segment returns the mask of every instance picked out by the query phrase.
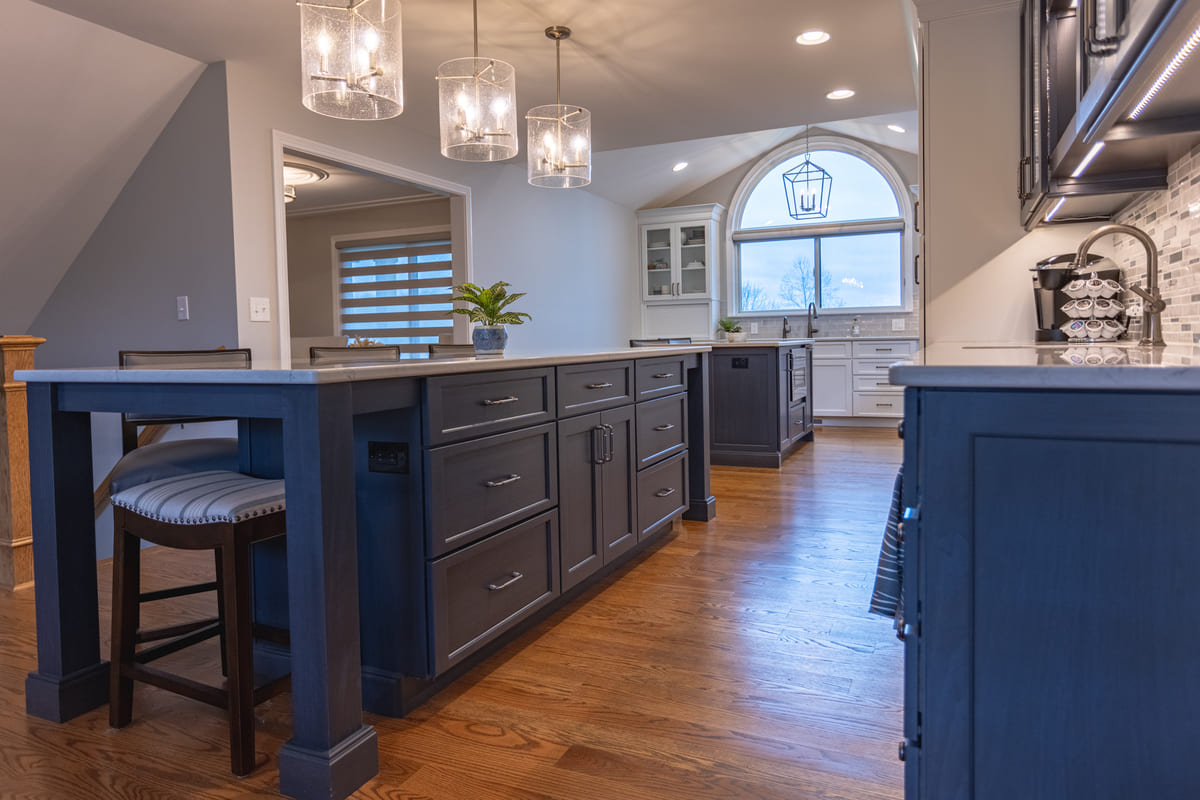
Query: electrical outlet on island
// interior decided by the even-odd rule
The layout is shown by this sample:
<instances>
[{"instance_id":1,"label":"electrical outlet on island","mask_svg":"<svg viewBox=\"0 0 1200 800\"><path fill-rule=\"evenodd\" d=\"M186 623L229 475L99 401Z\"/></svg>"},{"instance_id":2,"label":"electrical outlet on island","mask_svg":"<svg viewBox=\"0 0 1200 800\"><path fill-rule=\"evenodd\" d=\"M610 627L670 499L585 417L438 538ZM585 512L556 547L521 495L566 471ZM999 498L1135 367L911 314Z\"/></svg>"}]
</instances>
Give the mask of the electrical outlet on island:
<instances>
[{"instance_id":1,"label":"electrical outlet on island","mask_svg":"<svg viewBox=\"0 0 1200 800\"><path fill-rule=\"evenodd\" d=\"M894 332L901 332L906 330L906 320L902 318L895 318L891 320L891 330Z\"/></svg>"}]
</instances>

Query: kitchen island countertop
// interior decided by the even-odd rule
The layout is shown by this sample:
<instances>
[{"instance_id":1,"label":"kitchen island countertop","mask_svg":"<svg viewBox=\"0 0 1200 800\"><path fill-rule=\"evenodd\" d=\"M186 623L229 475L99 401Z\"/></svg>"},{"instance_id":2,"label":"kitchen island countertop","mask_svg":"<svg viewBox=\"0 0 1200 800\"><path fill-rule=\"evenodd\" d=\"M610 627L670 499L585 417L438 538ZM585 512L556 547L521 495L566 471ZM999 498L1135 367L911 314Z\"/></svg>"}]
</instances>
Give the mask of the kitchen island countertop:
<instances>
[{"instance_id":1,"label":"kitchen island countertop","mask_svg":"<svg viewBox=\"0 0 1200 800\"><path fill-rule=\"evenodd\" d=\"M960 342L937 343L892 366L888 372L891 383L902 386L995 389L1084 389L1130 391L1198 391L1200 385L1200 346L1174 345L1163 347L1143 347L1131 342L1119 341L1105 344L1100 343Z\"/></svg>"},{"instance_id":2,"label":"kitchen island countertop","mask_svg":"<svg viewBox=\"0 0 1200 800\"><path fill-rule=\"evenodd\" d=\"M714 348L743 347L767 347L774 348L790 346L798 346L812 344L815 339L807 338L764 338L760 339L750 339L741 342L715 341L708 343Z\"/></svg>"}]
</instances>

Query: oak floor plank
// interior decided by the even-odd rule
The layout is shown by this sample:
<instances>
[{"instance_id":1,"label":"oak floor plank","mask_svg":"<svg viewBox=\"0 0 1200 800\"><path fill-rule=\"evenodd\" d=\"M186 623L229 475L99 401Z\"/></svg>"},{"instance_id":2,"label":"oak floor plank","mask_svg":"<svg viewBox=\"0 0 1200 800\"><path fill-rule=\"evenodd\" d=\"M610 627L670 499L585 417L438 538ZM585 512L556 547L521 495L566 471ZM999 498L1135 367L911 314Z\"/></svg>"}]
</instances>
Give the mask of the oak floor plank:
<instances>
[{"instance_id":1,"label":"oak floor plank","mask_svg":"<svg viewBox=\"0 0 1200 800\"><path fill-rule=\"evenodd\" d=\"M900 800L903 769L894 757L901 734L902 650L886 620L865 613L900 448L893 430L822 429L778 470L714 467L718 518L706 524L685 522L670 539L536 625L403 720L367 715L380 734L381 773L355 794L356 800L771 800ZM221 712L150 687L137 687L133 725L113 731L101 709L60 726L24 716L23 682L35 663L33 591L0 594L0 800L227 800L278 796L277 751L290 734L291 704L287 694L256 707L259 768L245 780L229 775L226 730ZM212 569L209 556L154 548L144 554L146 588L198 579ZM211 681L218 662L215 641L172 656L172 667ZM209 598L182 598L169 608L147 607L146 624L179 620L179 602L195 617L213 613ZM108 627L109 564L98 565L102 632Z\"/></svg>"}]
</instances>

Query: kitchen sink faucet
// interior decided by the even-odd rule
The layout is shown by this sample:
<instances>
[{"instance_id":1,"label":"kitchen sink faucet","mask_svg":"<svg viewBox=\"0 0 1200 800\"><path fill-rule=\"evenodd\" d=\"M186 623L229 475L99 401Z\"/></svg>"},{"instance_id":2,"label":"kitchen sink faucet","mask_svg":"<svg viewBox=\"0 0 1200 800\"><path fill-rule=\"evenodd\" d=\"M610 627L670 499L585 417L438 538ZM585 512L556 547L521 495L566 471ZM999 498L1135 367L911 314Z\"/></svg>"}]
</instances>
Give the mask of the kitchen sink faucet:
<instances>
[{"instance_id":1,"label":"kitchen sink faucet","mask_svg":"<svg viewBox=\"0 0 1200 800\"><path fill-rule=\"evenodd\" d=\"M1143 298L1143 314L1142 337L1139 341L1139 346L1166 346L1162 335L1161 314L1167 303L1162 299L1158 284L1158 264L1156 247L1150 236L1139 228L1121 224L1108 224L1097 229L1087 236L1079 246L1073 263L1077 270L1082 270L1087 258L1089 248L1100 238L1106 235L1116 233L1125 233L1135 238L1143 245L1147 255L1147 269L1146 288L1129 284L1128 289Z\"/></svg>"},{"instance_id":2,"label":"kitchen sink faucet","mask_svg":"<svg viewBox=\"0 0 1200 800\"><path fill-rule=\"evenodd\" d=\"M815 302L811 302L808 304L807 315L807 338L812 338L819 330L813 326L813 321L818 318Z\"/></svg>"}]
</instances>

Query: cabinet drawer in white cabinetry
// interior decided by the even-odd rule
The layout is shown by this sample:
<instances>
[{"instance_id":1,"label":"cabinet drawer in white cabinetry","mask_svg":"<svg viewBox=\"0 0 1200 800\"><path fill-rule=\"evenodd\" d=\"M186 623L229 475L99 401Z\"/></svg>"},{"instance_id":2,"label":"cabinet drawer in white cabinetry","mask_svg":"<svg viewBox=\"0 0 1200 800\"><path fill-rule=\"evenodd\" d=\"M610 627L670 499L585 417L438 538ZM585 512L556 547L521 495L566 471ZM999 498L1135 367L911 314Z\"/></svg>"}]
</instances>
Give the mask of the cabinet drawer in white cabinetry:
<instances>
[{"instance_id":1,"label":"cabinet drawer in white cabinetry","mask_svg":"<svg viewBox=\"0 0 1200 800\"><path fill-rule=\"evenodd\" d=\"M904 387L892 384L888 381L887 372L881 372L881 375L857 375L853 376L853 391L858 392L901 392Z\"/></svg>"},{"instance_id":2,"label":"cabinet drawer in white cabinetry","mask_svg":"<svg viewBox=\"0 0 1200 800\"><path fill-rule=\"evenodd\" d=\"M887 379L889 369L892 364L902 361L904 357L887 356L880 358L854 358L853 363L853 374L857 376L879 376L883 380Z\"/></svg>"},{"instance_id":3,"label":"cabinet drawer in white cabinetry","mask_svg":"<svg viewBox=\"0 0 1200 800\"><path fill-rule=\"evenodd\" d=\"M846 358L850 358L852 354L851 342L845 341L815 341L812 346L813 359L837 358L839 359Z\"/></svg>"},{"instance_id":4,"label":"cabinet drawer in white cabinetry","mask_svg":"<svg viewBox=\"0 0 1200 800\"><path fill-rule=\"evenodd\" d=\"M867 392L856 391L853 396L854 416L885 417L901 417L903 413L903 393Z\"/></svg>"},{"instance_id":5,"label":"cabinet drawer in white cabinetry","mask_svg":"<svg viewBox=\"0 0 1200 800\"><path fill-rule=\"evenodd\" d=\"M913 340L900 340L896 341L853 341L853 357L858 358L873 358L893 356L899 357L914 354L917 349L917 342Z\"/></svg>"}]
</instances>

